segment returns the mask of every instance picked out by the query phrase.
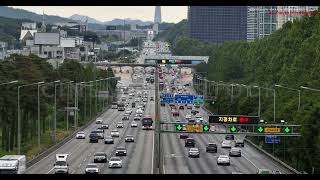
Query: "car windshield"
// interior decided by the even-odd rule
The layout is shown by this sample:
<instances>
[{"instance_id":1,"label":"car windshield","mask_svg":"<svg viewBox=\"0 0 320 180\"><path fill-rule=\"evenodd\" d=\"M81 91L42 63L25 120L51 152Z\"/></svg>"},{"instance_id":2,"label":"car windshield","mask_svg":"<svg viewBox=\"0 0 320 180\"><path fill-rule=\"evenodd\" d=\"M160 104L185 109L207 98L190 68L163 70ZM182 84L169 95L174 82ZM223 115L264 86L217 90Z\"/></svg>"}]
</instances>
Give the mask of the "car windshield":
<instances>
[{"instance_id":1,"label":"car windshield","mask_svg":"<svg viewBox=\"0 0 320 180\"><path fill-rule=\"evenodd\" d=\"M123 147L117 147L117 150L125 150L125 148Z\"/></svg>"},{"instance_id":2,"label":"car windshield","mask_svg":"<svg viewBox=\"0 0 320 180\"><path fill-rule=\"evenodd\" d=\"M118 161L122 160L118 157L114 157L110 158L110 161Z\"/></svg>"},{"instance_id":3,"label":"car windshield","mask_svg":"<svg viewBox=\"0 0 320 180\"><path fill-rule=\"evenodd\" d=\"M88 163L87 168L97 168L97 165L95 164L89 164Z\"/></svg>"},{"instance_id":4,"label":"car windshield","mask_svg":"<svg viewBox=\"0 0 320 180\"><path fill-rule=\"evenodd\" d=\"M133 136L132 135L128 135L125 137L133 138Z\"/></svg>"},{"instance_id":5,"label":"car windshield","mask_svg":"<svg viewBox=\"0 0 320 180\"><path fill-rule=\"evenodd\" d=\"M94 157L95 156L106 156L105 153L99 152L100 153L95 153Z\"/></svg>"},{"instance_id":6,"label":"car windshield","mask_svg":"<svg viewBox=\"0 0 320 180\"><path fill-rule=\"evenodd\" d=\"M112 130L112 132L119 132L116 130Z\"/></svg>"},{"instance_id":7,"label":"car windshield","mask_svg":"<svg viewBox=\"0 0 320 180\"><path fill-rule=\"evenodd\" d=\"M112 139L112 137L110 136L106 136L105 139Z\"/></svg>"},{"instance_id":8,"label":"car windshield","mask_svg":"<svg viewBox=\"0 0 320 180\"><path fill-rule=\"evenodd\" d=\"M66 166L68 164L64 161L57 161L55 165L58 166Z\"/></svg>"},{"instance_id":9,"label":"car windshield","mask_svg":"<svg viewBox=\"0 0 320 180\"><path fill-rule=\"evenodd\" d=\"M78 132L78 134L84 134L84 132Z\"/></svg>"}]
</instances>

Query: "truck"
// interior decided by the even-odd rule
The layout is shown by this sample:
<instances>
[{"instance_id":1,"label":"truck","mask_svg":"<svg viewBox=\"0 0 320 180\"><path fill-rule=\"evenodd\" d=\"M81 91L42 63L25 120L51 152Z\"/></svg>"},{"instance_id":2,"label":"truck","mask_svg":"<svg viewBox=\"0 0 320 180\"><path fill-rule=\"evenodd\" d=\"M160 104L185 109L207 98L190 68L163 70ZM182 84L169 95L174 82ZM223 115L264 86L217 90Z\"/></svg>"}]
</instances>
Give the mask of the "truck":
<instances>
[{"instance_id":1,"label":"truck","mask_svg":"<svg viewBox=\"0 0 320 180\"><path fill-rule=\"evenodd\" d=\"M68 154L56 154L56 161L54 165L54 168L55 174L63 173L64 174L68 174L69 172L69 165L67 160L68 156Z\"/></svg>"},{"instance_id":2,"label":"truck","mask_svg":"<svg viewBox=\"0 0 320 180\"><path fill-rule=\"evenodd\" d=\"M26 170L26 156L24 155L6 155L0 158L0 174L24 174Z\"/></svg>"},{"instance_id":3,"label":"truck","mask_svg":"<svg viewBox=\"0 0 320 180\"><path fill-rule=\"evenodd\" d=\"M142 121L142 129L148 130L148 129L152 130L153 121L151 117L147 116L143 118Z\"/></svg>"}]
</instances>

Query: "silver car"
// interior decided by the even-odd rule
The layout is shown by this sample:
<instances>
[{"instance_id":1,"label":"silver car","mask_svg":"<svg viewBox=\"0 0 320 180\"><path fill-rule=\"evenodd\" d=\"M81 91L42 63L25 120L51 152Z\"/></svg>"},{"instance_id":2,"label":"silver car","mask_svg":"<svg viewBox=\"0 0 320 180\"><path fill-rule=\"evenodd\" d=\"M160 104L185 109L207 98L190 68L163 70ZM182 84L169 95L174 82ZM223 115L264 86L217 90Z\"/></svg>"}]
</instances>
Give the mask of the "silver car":
<instances>
[{"instance_id":1,"label":"silver car","mask_svg":"<svg viewBox=\"0 0 320 180\"><path fill-rule=\"evenodd\" d=\"M221 165L222 164L226 165L230 165L230 157L226 155L220 155L217 160L217 165Z\"/></svg>"},{"instance_id":2,"label":"silver car","mask_svg":"<svg viewBox=\"0 0 320 180\"><path fill-rule=\"evenodd\" d=\"M235 157L233 156L240 157L241 157L241 149L239 148L231 148L230 153L229 151L229 156Z\"/></svg>"},{"instance_id":3,"label":"silver car","mask_svg":"<svg viewBox=\"0 0 320 180\"><path fill-rule=\"evenodd\" d=\"M200 156L199 149L197 148L190 148L188 153L188 157L195 157L199 158Z\"/></svg>"}]
</instances>

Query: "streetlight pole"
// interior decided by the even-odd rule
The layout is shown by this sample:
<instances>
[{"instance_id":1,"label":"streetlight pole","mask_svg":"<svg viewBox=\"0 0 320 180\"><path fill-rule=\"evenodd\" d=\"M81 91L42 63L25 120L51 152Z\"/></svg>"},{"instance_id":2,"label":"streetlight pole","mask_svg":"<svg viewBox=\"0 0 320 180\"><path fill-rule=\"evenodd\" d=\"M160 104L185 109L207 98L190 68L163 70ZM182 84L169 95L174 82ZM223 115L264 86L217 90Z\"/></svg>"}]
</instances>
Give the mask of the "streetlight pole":
<instances>
[{"instance_id":1,"label":"streetlight pole","mask_svg":"<svg viewBox=\"0 0 320 180\"><path fill-rule=\"evenodd\" d=\"M260 120L261 110L261 88L258 86L253 86L254 88L258 88L259 92L259 103L258 110L259 108L258 113L259 118Z\"/></svg>"},{"instance_id":2,"label":"streetlight pole","mask_svg":"<svg viewBox=\"0 0 320 180\"><path fill-rule=\"evenodd\" d=\"M43 84L44 82L42 81L40 82L34 83L18 86L18 96L17 103L18 123L18 154L21 154L21 124L20 109L20 88L25 87L36 85ZM39 88L38 89L39 91Z\"/></svg>"},{"instance_id":3,"label":"streetlight pole","mask_svg":"<svg viewBox=\"0 0 320 180\"><path fill-rule=\"evenodd\" d=\"M291 90L296 91L298 91L298 98L299 96L298 105L298 111L300 111L301 97L301 90L300 89L296 89L288 87L283 86L281 85L275 84L275 87L278 87Z\"/></svg>"},{"instance_id":4,"label":"streetlight pole","mask_svg":"<svg viewBox=\"0 0 320 180\"><path fill-rule=\"evenodd\" d=\"M276 115L276 108L275 110L276 106L276 100L275 89L268 88L257 86L253 86L253 87L261 89L260 88L262 89L269 90L273 91L274 98L273 99L274 103L273 101L274 114L273 112L274 119L274 123L275 123ZM259 92L259 97L260 97L260 90ZM260 111L260 105L259 107L259 113ZM259 102L260 102L260 98L259 98ZM259 116L260 118L260 115Z\"/></svg>"}]
</instances>

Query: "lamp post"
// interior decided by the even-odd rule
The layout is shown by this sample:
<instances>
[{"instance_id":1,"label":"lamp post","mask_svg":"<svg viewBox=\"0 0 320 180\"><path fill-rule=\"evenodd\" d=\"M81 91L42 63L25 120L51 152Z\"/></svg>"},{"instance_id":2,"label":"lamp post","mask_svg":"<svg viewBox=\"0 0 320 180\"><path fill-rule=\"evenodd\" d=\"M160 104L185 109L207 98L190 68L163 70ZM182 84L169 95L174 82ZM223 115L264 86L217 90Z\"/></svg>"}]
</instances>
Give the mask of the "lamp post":
<instances>
[{"instance_id":1,"label":"lamp post","mask_svg":"<svg viewBox=\"0 0 320 180\"><path fill-rule=\"evenodd\" d=\"M281 85L275 84L275 87L278 87L291 90L296 91L298 91L299 100L298 105L298 111L300 111L301 97L301 90L300 89L296 89L288 87L283 86Z\"/></svg>"},{"instance_id":2,"label":"lamp post","mask_svg":"<svg viewBox=\"0 0 320 180\"><path fill-rule=\"evenodd\" d=\"M0 86L4 85L8 85L16 83L18 83L18 80L14 80L14 81L7 82L5 83L1 83Z\"/></svg>"},{"instance_id":3,"label":"lamp post","mask_svg":"<svg viewBox=\"0 0 320 180\"><path fill-rule=\"evenodd\" d=\"M276 114L275 116L276 109L275 111L276 103L275 89L268 88L257 86L252 86L255 88L259 88L259 117L260 119L261 104L260 100L261 96L260 92L260 88L262 89L269 90L273 91L274 98L272 99L274 100L273 104L274 108L273 106L274 110L274 114L273 112L274 116L273 114L274 118L274 122L275 124Z\"/></svg>"},{"instance_id":4,"label":"lamp post","mask_svg":"<svg viewBox=\"0 0 320 180\"><path fill-rule=\"evenodd\" d=\"M18 154L22 153L21 152L21 124L20 109L20 88L25 87L36 85L43 84L44 82L42 81L40 82L39 82L28 84L22 85L17 87L18 91L17 105L18 121ZM38 89L39 91L39 88Z\"/></svg>"},{"instance_id":5,"label":"lamp post","mask_svg":"<svg viewBox=\"0 0 320 180\"><path fill-rule=\"evenodd\" d=\"M41 139L40 141L41 133L41 129L40 114L40 87L46 85L54 83L57 83L61 81L59 80L56 81L47 83L44 83L38 84L38 120L37 118L38 122L37 128L38 132L38 147L40 151L41 149Z\"/></svg>"}]
</instances>

